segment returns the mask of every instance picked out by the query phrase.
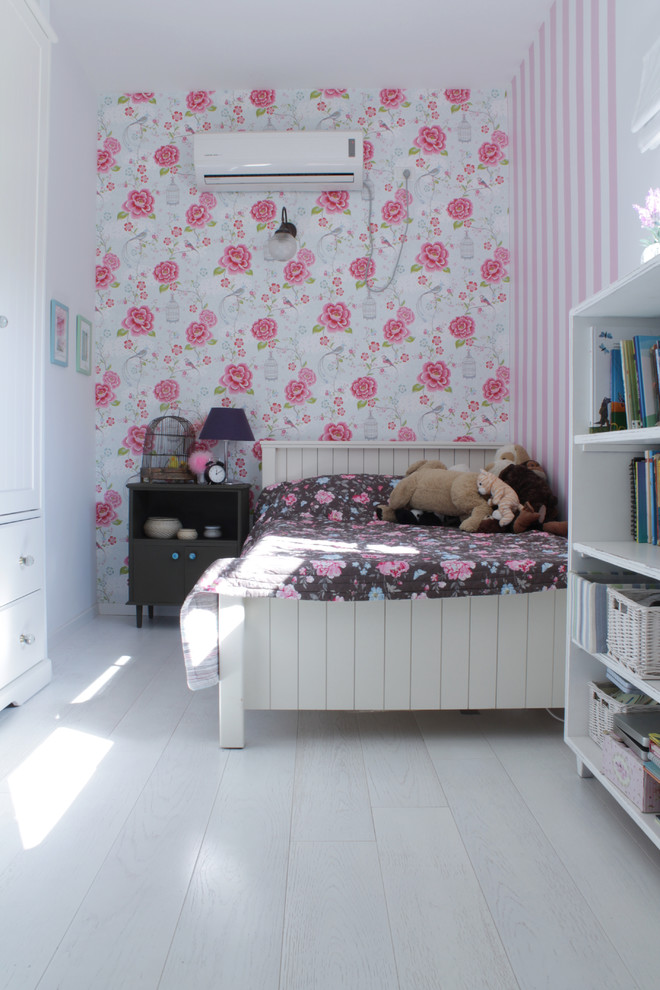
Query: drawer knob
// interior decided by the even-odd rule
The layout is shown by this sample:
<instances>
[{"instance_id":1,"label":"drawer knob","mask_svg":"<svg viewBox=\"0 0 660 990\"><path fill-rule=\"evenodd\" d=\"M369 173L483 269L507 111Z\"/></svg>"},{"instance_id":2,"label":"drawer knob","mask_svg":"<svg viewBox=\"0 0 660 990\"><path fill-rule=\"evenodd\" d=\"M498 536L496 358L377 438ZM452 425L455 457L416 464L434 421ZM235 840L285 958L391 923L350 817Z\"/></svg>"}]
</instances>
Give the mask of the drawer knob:
<instances>
[{"instance_id":1,"label":"drawer knob","mask_svg":"<svg viewBox=\"0 0 660 990\"><path fill-rule=\"evenodd\" d=\"M174 552L171 554L171 558L174 560L178 560L179 558L179 554L178 552Z\"/></svg>"},{"instance_id":2,"label":"drawer knob","mask_svg":"<svg viewBox=\"0 0 660 990\"><path fill-rule=\"evenodd\" d=\"M29 555L21 555L19 558L19 566L29 567L34 565L34 556L27 554Z\"/></svg>"},{"instance_id":3,"label":"drawer knob","mask_svg":"<svg viewBox=\"0 0 660 990\"><path fill-rule=\"evenodd\" d=\"M196 554L195 552L190 552L188 556L191 561L195 560L197 555Z\"/></svg>"},{"instance_id":4,"label":"drawer knob","mask_svg":"<svg viewBox=\"0 0 660 990\"><path fill-rule=\"evenodd\" d=\"M32 634L21 634L19 641L23 644L28 645L32 645L35 641L35 636Z\"/></svg>"}]
</instances>

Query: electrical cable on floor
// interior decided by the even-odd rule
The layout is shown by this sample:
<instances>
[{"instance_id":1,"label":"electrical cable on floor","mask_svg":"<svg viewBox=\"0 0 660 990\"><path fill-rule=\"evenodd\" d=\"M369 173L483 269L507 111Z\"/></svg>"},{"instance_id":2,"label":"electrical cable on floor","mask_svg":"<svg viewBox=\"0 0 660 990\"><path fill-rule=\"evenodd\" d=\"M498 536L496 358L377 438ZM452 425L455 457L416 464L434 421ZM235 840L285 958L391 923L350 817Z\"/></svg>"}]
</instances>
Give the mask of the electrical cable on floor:
<instances>
[{"instance_id":1,"label":"electrical cable on floor","mask_svg":"<svg viewBox=\"0 0 660 990\"><path fill-rule=\"evenodd\" d=\"M562 723L563 724L564 723L564 719L559 716L555 715L549 708L545 708L546 712L554 719Z\"/></svg>"}]
</instances>

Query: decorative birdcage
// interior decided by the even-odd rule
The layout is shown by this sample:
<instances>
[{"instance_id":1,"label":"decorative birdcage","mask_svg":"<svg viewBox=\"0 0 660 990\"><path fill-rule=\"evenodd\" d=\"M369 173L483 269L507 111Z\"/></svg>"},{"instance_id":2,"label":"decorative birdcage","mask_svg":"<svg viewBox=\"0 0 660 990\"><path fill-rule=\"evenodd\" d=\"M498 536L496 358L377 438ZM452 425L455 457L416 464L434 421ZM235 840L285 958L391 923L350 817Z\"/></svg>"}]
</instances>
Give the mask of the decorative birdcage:
<instances>
[{"instance_id":1,"label":"decorative birdcage","mask_svg":"<svg viewBox=\"0 0 660 990\"><path fill-rule=\"evenodd\" d=\"M193 425L182 417L169 415L157 418L148 425L145 437L140 477L142 482L193 482L194 477L188 466L188 458L195 440L195 431Z\"/></svg>"}]
</instances>

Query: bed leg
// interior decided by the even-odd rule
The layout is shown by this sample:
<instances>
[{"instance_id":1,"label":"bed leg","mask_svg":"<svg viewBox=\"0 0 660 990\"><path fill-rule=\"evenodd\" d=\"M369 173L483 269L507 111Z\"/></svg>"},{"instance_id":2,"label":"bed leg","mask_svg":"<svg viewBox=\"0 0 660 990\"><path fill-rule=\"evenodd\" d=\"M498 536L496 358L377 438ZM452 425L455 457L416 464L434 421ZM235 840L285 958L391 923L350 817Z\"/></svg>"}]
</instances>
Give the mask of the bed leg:
<instances>
[{"instance_id":1,"label":"bed leg","mask_svg":"<svg viewBox=\"0 0 660 990\"><path fill-rule=\"evenodd\" d=\"M221 748L244 748L243 654L244 604L242 600L220 596L218 616L219 626L219 665L220 669L219 692L219 739Z\"/></svg>"}]
</instances>

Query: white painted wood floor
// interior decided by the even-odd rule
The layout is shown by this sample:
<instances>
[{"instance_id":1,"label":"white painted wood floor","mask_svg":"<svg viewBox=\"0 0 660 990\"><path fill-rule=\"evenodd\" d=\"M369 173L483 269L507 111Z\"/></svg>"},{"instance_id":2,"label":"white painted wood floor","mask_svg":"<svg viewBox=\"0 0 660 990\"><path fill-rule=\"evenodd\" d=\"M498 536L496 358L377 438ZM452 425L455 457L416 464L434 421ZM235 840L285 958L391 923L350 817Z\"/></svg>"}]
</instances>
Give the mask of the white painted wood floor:
<instances>
[{"instance_id":1,"label":"white painted wood floor","mask_svg":"<svg viewBox=\"0 0 660 990\"><path fill-rule=\"evenodd\" d=\"M176 620L160 618L138 631L130 617L100 617L77 631L53 652L54 682L21 708L0 711L0 987L18 990L204 990L426 990L536 990L650 990L659 986L660 854L595 781L578 779L573 756L562 741L561 725L544 712L369 714L262 712L247 715L247 749L223 753L217 746L216 691L190 693L185 684Z\"/></svg>"}]
</instances>

